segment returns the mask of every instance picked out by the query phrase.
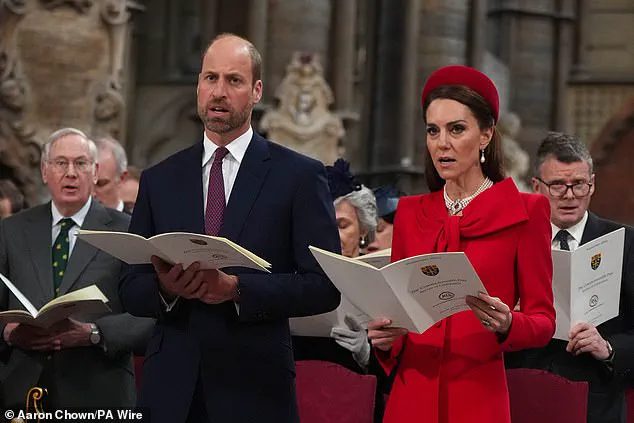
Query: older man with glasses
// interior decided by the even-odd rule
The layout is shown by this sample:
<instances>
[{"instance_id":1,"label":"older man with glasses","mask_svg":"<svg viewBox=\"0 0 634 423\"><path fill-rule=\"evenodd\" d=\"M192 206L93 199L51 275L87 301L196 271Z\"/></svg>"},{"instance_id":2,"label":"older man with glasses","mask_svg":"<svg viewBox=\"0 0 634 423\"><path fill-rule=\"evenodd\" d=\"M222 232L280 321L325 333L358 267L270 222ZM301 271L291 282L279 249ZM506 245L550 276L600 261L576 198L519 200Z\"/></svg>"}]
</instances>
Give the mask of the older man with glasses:
<instances>
[{"instance_id":1,"label":"older man with glasses","mask_svg":"<svg viewBox=\"0 0 634 423\"><path fill-rule=\"evenodd\" d=\"M573 136L560 133L549 133L538 148L535 175L532 180L533 191L545 195L551 201L552 249L575 250L578 246L622 227L626 228L621 288L620 315L598 326L585 322L579 322L570 330L568 342L554 339L544 348L522 351L505 356L507 367L524 367L544 369L575 381L588 381L589 389L587 423L624 423L626 415L624 389L631 378L631 371L634 366L634 230L630 227L600 218L587 210L595 189L592 159L585 145Z\"/></svg>"}]
</instances>

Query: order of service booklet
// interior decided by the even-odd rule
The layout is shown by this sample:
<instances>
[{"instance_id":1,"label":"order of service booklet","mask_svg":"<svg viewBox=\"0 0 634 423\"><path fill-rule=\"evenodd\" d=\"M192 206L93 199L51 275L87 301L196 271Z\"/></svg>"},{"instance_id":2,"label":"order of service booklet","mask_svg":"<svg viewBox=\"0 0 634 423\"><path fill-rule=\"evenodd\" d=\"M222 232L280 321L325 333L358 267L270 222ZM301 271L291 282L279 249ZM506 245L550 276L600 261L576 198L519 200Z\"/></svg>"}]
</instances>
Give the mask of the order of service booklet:
<instances>
[{"instance_id":1,"label":"order of service booklet","mask_svg":"<svg viewBox=\"0 0 634 423\"><path fill-rule=\"evenodd\" d=\"M164 233L148 238L132 233L103 231L79 230L77 237L90 244L129 264L145 264L151 262L151 257L155 255L171 264L182 263L185 268L195 262L199 262L202 269L218 269L228 267L244 267L269 272L270 264L258 256L237 244L225 238L198 234L180 232Z\"/></svg>"},{"instance_id":2,"label":"order of service booklet","mask_svg":"<svg viewBox=\"0 0 634 423\"><path fill-rule=\"evenodd\" d=\"M379 269L365 262L309 246L310 250L332 282L347 299L351 303L364 314L372 318L387 317L393 321L393 326L406 328L413 332L422 333L435 323L458 312L470 310L464 299L468 295L477 296L479 292L487 293L485 288L465 254L461 252L449 252L420 255L393 262Z\"/></svg>"},{"instance_id":3,"label":"order of service booklet","mask_svg":"<svg viewBox=\"0 0 634 423\"><path fill-rule=\"evenodd\" d=\"M76 314L91 313L102 313L110 311L110 307L106 304L109 300L96 285L91 285L68 293L55 298L38 310L8 278L0 273L0 279L27 310L11 310L0 312L0 323L20 323L43 328L47 328L63 320Z\"/></svg>"},{"instance_id":4,"label":"order of service booklet","mask_svg":"<svg viewBox=\"0 0 634 423\"><path fill-rule=\"evenodd\" d=\"M365 328L372 318L353 305L343 294L340 306L333 311L316 315L289 319L291 334L299 336L329 337L333 327L340 326L345 326L344 319L346 314L354 316ZM388 248L354 258L369 264L377 268L381 268L390 263L391 252L391 248Z\"/></svg>"},{"instance_id":5,"label":"order of service booklet","mask_svg":"<svg viewBox=\"0 0 634 423\"><path fill-rule=\"evenodd\" d=\"M360 256L354 259L370 264L375 267L380 269L389 264L391 259L391 248L381 250L371 253Z\"/></svg>"},{"instance_id":6,"label":"order of service booklet","mask_svg":"<svg viewBox=\"0 0 634 423\"><path fill-rule=\"evenodd\" d=\"M579 322L586 322L596 326L619 315L620 292L622 272L625 229L621 228L584 244L573 251L552 250L553 264L553 289L556 314L556 330L554 338L568 341L568 333L572 326Z\"/></svg>"}]
</instances>

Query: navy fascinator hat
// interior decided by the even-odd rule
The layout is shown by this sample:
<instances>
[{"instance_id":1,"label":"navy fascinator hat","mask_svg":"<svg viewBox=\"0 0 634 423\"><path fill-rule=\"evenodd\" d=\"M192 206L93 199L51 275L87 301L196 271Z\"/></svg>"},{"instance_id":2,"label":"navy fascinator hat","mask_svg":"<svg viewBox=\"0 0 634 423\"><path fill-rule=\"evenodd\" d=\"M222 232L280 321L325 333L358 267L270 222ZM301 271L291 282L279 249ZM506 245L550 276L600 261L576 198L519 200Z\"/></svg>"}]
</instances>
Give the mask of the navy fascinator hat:
<instances>
[{"instance_id":1,"label":"navy fascinator hat","mask_svg":"<svg viewBox=\"0 0 634 423\"><path fill-rule=\"evenodd\" d=\"M399 199L402 195L402 193L394 187L390 186L382 186L374 190L377 206L378 212L378 216L382 218L396 212L397 207Z\"/></svg>"},{"instance_id":2,"label":"navy fascinator hat","mask_svg":"<svg viewBox=\"0 0 634 423\"><path fill-rule=\"evenodd\" d=\"M340 158L335 161L334 166L326 166L329 188L333 200L346 195L351 192L361 190L362 186L356 179L354 175L349 171L350 163L344 159Z\"/></svg>"}]
</instances>

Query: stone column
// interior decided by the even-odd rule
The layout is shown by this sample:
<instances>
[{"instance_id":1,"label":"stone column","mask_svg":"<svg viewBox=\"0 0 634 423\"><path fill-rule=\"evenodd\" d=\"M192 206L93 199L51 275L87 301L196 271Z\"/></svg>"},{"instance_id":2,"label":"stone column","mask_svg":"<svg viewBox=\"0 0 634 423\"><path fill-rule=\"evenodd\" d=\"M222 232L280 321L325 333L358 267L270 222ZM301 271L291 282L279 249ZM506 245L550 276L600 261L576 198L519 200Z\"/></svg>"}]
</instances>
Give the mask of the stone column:
<instances>
[{"instance_id":1,"label":"stone column","mask_svg":"<svg viewBox=\"0 0 634 423\"><path fill-rule=\"evenodd\" d=\"M269 4L268 0L250 0L248 20L248 36L250 40L260 52L264 52L267 44L268 14Z\"/></svg>"},{"instance_id":2,"label":"stone column","mask_svg":"<svg viewBox=\"0 0 634 423\"><path fill-rule=\"evenodd\" d=\"M556 107L553 99L556 92L556 72L555 51L558 44L557 33L559 18L556 2L552 0L532 0L528 2L502 1L499 7L490 11L491 17L499 23L497 53L500 58L508 65L510 74L510 86L508 110L517 113L521 120L523 129L519 136L520 145L533 157L545 131L552 129Z\"/></svg>"},{"instance_id":3,"label":"stone column","mask_svg":"<svg viewBox=\"0 0 634 423\"><path fill-rule=\"evenodd\" d=\"M295 52L302 51L319 54L324 69L328 69L329 36L331 20L331 0L276 0L269 5L268 16L267 50L262 52L264 56L264 66L267 78L264 82L264 102L268 103L273 100L275 90L280 84L286 72L286 66L291 60Z\"/></svg>"},{"instance_id":4,"label":"stone column","mask_svg":"<svg viewBox=\"0 0 634 423\"><path fill-rule=\"evenodd\" d=\"M574 50L573 37L573 25L576 18L575 13L574 0L557 0L556 4L557 10L557 16L555 32L555 70L554 74L553 113L551 123L551 128L558 131L565 131L568 126L567 118L567 103L566 105L568 80L571 72L571 57L570 52Z\"/></svg>"},{"instance_id":5,"label":"stone column","mask_svg":"<svg viewBox=\"0 0 634 423\"><path fill-rule=\"evenodd\" d=\"M424 142L424 137L417 136L417 128L422 127L421 118L420 93L421 89L418 85L418 76L415 71L418 67L418 41L420 14L420 0L406 0L403 48L403 66L401 74L401 120L400 127L401 131L400 142L400 166L405 170L413 169L417 162L417 143ZM400 188L406 192L415 192L414 180L408 177L403 179Z\"/></svg>"},{"instance_id":6,"label":"stone column","mask_svg":"<svg viewBox=\"0 0 634 423\"><path fill-rule=\"evenodd\" d=\"M469 44L467 65L480 69L482 68L484 61L484 55L486 50L487 28L487 13L488 9L486 0L471 0L471 5L469 31Z\"/></svg>"},{"instance_id":7,"label":"stone column","mask_svg":"<svg viewBox=\"0 0 634 423\"><path fill-rule=\"evenodd\" d=\"M336 108L341 111L350 112L353 108L355 53L356 20L357 4L357 0L333 0L334 12L333 10L334 23L333 32L334 36L331 72L335 103Z\"/></svg>"}]
</instances>

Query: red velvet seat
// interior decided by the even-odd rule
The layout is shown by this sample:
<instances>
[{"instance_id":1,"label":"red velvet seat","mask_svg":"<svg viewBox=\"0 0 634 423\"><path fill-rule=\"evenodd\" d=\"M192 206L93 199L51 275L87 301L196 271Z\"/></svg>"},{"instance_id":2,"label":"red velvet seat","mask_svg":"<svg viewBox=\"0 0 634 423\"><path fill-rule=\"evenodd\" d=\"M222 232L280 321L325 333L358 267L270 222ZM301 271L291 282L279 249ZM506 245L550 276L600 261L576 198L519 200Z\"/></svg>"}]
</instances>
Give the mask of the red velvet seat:
<instances>
[{"instance_id":1,"label":"red velvet seat","mask_svg":"<svg viewBox=\"0 0 634 423\"><path fill-rule=\"evenodd\" d=\"M627 410L626 419L627 423L634 423L634 388L628 388L625 393L626 397L626 404Z\"/></svg>"},{"instance_id":2,"label":"red velvet seat","mask_svg":"<svg viewBox=\"0 0 634 423\"><path fill-rule=\"evenodd\" d=\"M297 375L296 382L300 421L304 423L372 423L373 419L376 384L375 376L357 374L337 364L327 362L306 360L296 362L296 369Z\"/></svg>"},{"instance_id":3,"label":"red velvet seat","mask_svg":"<svg viewBox=\"0 0 634 423\"><path fill-rule=\"evenodd\" d=\"M586 423L587 413L588 382L574 382L546 371L533 369L520 369L510 369L506 371L509 391L511 414L511 422L516 423L557 423L561 422L572 423Z\"/></svg>"},{"instance_id":4,"label":"red velvet seat","mask_svg":"<svg viewBox=\"0 0 634 423\"><path fill-rule=\"evenodd\" d=\"M138 391L140 387L143 368L144 357L142 356L134 356L135 374L135 379L137 391Z\"/></svg>"}]
</instances>

